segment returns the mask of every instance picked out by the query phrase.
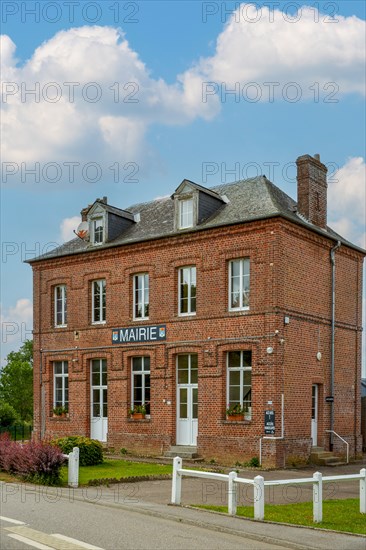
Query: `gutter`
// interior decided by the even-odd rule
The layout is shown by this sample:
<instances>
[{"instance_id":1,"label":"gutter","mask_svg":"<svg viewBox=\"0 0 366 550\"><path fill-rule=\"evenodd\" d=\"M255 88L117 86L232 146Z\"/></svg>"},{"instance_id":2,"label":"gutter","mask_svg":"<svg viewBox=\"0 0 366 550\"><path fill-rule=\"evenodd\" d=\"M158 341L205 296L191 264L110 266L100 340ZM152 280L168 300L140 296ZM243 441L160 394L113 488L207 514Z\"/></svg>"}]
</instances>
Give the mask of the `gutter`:
<instances>
[{"instance_id":1,"label":"gutter","mask_svg":"<svg viewBox=\"0 0 366 550\"><path fill-rule=\"evenodd\" d=\"M334 420L334 381L335 359L335 290L335 266L336 268L335 259L335 254L337 249L341 246L341 242L339 240L336 245L330 250L330 260L332 265L331 274L331 361L330 368L331 366L330 379L330 394L333 398L330 404L330 437L329 446L331 452L333 449L333 442Z\"/></svg>"}]
</instances>

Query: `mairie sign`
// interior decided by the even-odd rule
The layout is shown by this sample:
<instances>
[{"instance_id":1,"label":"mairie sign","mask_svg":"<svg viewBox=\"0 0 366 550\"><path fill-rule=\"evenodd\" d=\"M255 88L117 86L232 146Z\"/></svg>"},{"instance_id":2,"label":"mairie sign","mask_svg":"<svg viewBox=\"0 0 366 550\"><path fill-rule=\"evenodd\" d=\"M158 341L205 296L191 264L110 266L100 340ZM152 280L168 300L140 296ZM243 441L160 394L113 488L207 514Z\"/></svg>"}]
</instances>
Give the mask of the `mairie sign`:
<instances>
[{"instance_id":1,"label":"mairie sign","mask_svg":"<svg viewBox=\"0 0 366 550\"><path fill-rule=\"evenodd\" d=\"M166 339L166 325L155 325L153 326L140 326L123 328L113 329L112 332L112 343L115 344L125 343L140 342L148 342L164 340Z\"/></svg>"}]
</instances>

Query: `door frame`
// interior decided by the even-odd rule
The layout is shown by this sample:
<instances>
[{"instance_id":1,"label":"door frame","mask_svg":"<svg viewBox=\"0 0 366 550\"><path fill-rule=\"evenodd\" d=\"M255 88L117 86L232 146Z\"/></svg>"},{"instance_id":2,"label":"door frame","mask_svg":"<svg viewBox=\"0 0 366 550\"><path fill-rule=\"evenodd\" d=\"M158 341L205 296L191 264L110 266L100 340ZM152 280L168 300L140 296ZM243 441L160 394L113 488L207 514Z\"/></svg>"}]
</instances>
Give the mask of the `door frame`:
<instances>
[{"instance_id":1,"label":"door frame","mask_svg":"<svg viewBox=\"0 0 366 550\"><path fill-rule=\"evenodd\" d=\"M103 365L103 361L105 361L106 367L106 373L107 371L107 359L103 358L95 358L90 360L90 436L92 439L96 439L102 442L107 442L108 424L108 379L106 385L101 383L98 385L93 385L93 379L92 381L93 371L93 361L99 361L99 372L100 374ZM104 389L107 393L107 416L105 417L101 415L97 417L93 416L93 407L94 403L93 396L93 389L99 389L100 395L100 408L103 414L104 396ZM97 422L101 424L97 428L96 424Z\"/></svg>"},{"instance_id":2,"label":"door frame","mask_svg":"<svg viewBox=\"0 0 366 550\"><path fill-rule=\"evenodd\" d=\"M311 403L311 432L312 446L314 447L318 445L318 431L319 409L319 384L312 384Z\"/></svg>"},{"instance_id":3,"label":"door frame","mask_svg":"<svg viewBox=\"0 0 366 550\"><path fill-rule=\"evenodd\" d=\"M197 383L191 383L191 359L192 355L196 355L198 363L198 355L195 353L189 353L185 354L180 354L176 356L176 434L176 444L179 445L191 446L193 447L197 446L198 424L198 415L194 417L194 394L196 389L198 395L198 380ZM188 356L188 383L178 384L178 364L179 356L183 355ZM183 431L183 427L182 423L185 419L180 418L180 389L187 389L187 424L190 423L185 434ZM198 406L198 396L197 397L197 408Z\"/></svg>"}]
</instances>

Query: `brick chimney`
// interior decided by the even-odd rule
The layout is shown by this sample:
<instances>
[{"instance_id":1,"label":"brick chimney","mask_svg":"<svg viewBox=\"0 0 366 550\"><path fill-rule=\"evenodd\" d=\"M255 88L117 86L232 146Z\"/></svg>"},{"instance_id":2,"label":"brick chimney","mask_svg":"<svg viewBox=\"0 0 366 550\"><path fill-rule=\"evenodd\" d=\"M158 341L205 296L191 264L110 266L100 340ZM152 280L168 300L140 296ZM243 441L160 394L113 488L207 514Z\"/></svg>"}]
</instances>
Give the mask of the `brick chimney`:
<instances>
[{"instance_id":1,"label":"brick chimney","mask_svg":"<svg viewBox=\"0 0 366 550\"><path fill-rule=\"evenodd\" d=\"M296 162L297 166L297 191L298 199L297 210L299 214L303 216L313 224L325 229L327 225L327 183L326 179L327 169L325 165L321 163L319 154L315 154L313 157L309 155L304 155L298 158Z\"/></svg>"},{"instance_id":2,"label":"brick chimney","mask_svg":"<svg viewBox=\"0 0 366 550\"><path fill-rule=\"evenodd\" d=\"M90 209L92 205L88 205L87 207L82 209L80 213L81 215L81 220L83 221L87 221L87 216L88 212Z\"/></svg>"}]
</instances>

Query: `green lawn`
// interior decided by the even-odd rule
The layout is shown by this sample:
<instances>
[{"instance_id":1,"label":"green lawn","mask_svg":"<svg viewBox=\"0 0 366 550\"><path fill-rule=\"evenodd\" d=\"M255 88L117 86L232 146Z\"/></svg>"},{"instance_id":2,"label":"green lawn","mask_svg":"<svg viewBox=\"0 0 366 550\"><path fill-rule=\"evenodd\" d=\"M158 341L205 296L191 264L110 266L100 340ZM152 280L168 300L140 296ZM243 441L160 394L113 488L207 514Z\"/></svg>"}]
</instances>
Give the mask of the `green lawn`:
<instances>
[{"instance_id":1,"label":"green lawn","mask_svg":"<svg viewBox=\"0 0 366 550\"><path fill-rule=\"evenodd\" d=\"M265 520L300 525L316 527L366 535L366 515L359 512L359 499L345 499L343 500L329 500L323 502L323 522L319 523L313 523L313 506L312 502L308 502L288 505L265 505ZM238 506L237 515L250 518L254 518L254 506ZM210 510L227 513L227 507L219 506L200 505L198 507Z\"/></svg>"},{"instance_id":2,"label":"green lawn","mask_svg":"<svg viewBox=\"0 0 366 550\"><path fill-rule=\"evenodd\" d=\"M170 474L172 473L172 465L157 464L151 463L136 462L124 460L105 460L102 464L91 466L81 466L79 470L79 485L87 485L89 481L99 479L108 479L119 480L122 478L132 478L138 476L156 476ZM62 470L62 480L64 484L67 484L67 466L64 466Z\"/></svg>"}]
</instances>

